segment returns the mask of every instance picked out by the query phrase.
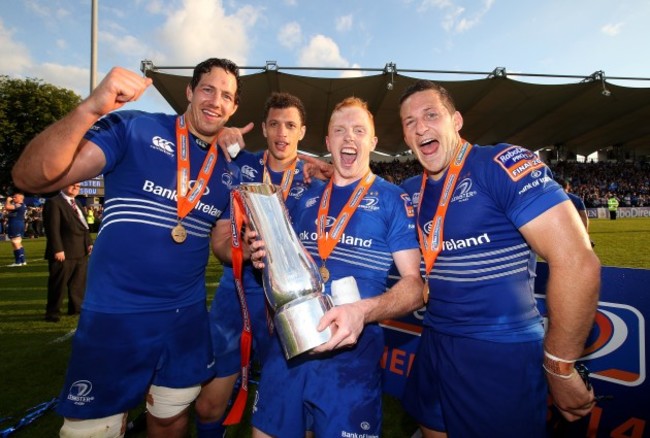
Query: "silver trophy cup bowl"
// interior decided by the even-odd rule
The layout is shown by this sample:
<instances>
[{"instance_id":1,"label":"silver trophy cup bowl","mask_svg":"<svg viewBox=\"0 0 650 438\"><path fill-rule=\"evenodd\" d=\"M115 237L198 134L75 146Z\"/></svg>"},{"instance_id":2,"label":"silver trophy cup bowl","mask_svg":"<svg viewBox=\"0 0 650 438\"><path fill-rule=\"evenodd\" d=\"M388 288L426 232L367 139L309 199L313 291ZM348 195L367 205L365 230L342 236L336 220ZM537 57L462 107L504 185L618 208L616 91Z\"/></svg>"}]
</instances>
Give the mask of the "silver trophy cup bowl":
<instances>
[{"instance_id":1,"label":"silver trophy cup bowl","mask_svg":"<svg viewBox=\"0 0 650 438\"><path fill-rule=\"evenodd\" d=\"M264 242L266 255L262 260L265 266L263 270L263 284L267 300L275 313L274 318L275 327L281 342L286 358L289 359L308 351L328 341L332 337L329 327L320 332L316 329L321 318L333 305L329 296L323 293L324 285L317 267L313 259L303 246L291 225L282 197L282 191L275 185L259 183L247 183L234 188L240 195L244 205L250 226Z\"/></svg>"}]
</instances>

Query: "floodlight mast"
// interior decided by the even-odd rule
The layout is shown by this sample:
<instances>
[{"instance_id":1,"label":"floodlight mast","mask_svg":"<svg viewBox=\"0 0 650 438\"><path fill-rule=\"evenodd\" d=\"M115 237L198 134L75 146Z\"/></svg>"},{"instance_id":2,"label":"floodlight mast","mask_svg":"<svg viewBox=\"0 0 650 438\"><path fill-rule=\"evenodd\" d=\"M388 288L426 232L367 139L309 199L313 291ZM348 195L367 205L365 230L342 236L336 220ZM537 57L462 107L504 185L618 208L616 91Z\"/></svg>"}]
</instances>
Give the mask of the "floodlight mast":
<instances>
[{"instance_id":1,"label":"floodlight mast","mask_svg":"<svg viewBox=\"0 0 650 438\"><path fill-rule=\"evenodd\" d=\"M97 80L97 48L98 44L97 39L98 15L98 0L92 0L91 15L91 54L90 77L90 94L96 86Z\"/></svg>"}]
</instances>

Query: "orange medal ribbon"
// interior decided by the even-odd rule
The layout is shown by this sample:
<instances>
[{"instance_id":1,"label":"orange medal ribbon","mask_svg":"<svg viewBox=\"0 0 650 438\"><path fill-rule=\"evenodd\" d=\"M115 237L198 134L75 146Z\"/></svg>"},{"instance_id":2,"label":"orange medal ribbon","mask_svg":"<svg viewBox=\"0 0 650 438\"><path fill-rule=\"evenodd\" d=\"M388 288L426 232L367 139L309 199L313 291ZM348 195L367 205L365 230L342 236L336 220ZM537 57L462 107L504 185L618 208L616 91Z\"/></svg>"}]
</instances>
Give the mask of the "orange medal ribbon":
<instances>
[{"instance_id":1,"label":"orange medal ribbon","mask_svg":"<svg viewBox=\"0 0 650 438\"><path fill-rule=\"evenodd\" d=\"M287 199L292 183L295 173L298 158L296 157L290 166L284 172L280 188L281 186L283 197L283 201ZM263 167L264 171L263 176L263 183L273 184L269 175L267 167L268 149L263 156Z\"/></svg>"},{"instance_id":2,"label":"orange medal ribbon","mask_svg":"<svg viewBox=\"0 0 650 438\"><path fill-rule=\"evenodd\" d=\"M237 395L227 416L222 423L225 425L232 425L237 424L241 421L246 405L248 397L248 387L252 341L253 340L251 323L247 305L243 283L243 264L244 260L243 247L243 243L240 238L243 227L246 220L246 209L241 195L238 191L232 190L231 195L232 266L235 279L235 284L242 314L243 325L240 342L241 384Z\"/></svg>"},{"instance_id":3,"label":"orange medal ribbon","mask_svg":"<svg viewBox=\"0 0 650 438\"><path fill-rule=\"evenodd\" d=\"M318 248L319 254L323 263L320 270L324 282L327 282L329 278L329 272L325 266L326 260L333 251L349 221L366 194L375 179L375 175L369 170L365 176L361 179L332 226L329 233L325 232L333 183L331 178L323 193L318 212L317 224Z\"/></svg>"},{"instance_id":4,"label":"orange medal ribbon","mask_svg":"<svg viewBox=\"0 0 650 438\"><path fill-rule=\"evenodd\" d=\"M425 284L423 292L424 301L427 302L429 293L428 286L428 280L430 272L434 265L435 261L442 249L444 221L449 204L450 199L453 194L458 178L458 176L472 147L467 141L461 140L456 155L449 168L444 184L437 208L432 221L432 229L427 240L419 224L419 212L417 216L417 225L420 246L425 262ZM427 178L429 178L424 171L422 178L419 204L421 205L423 201Z\"/></svg>"},{"instance_id":5,"label":"orange medal ribbon","mask_svg":"<svg viewBox=\"0 0 650 438\"><path fill-rule=\"evenodd\" d=\"M204 192L218 160L218 151L216 147L217 137L212 141L198 175L195 183L190 189L189 184L190 178L189 133L184 114L177 118L176 126L177 154L177 208L178 224L175 229L179 228L184 232L181 222L198 203ZM184 240L184 236L179 242L174 236L174 240L180 243Z\"/></svg>"},{"instance_id":6,"label":"orange medal ribbon","mask_svg":"<svg viewBox=\"0 0 650 438\"><path fill-rule=\"evenodd\" d=\"M240 193L234 190L231 193L232 266L235 279L235 284L242 314L243 325L240 340L241 385L230 410L223 422L225 426L237 424L241 421L246 405L248 397L251 352L253 337L250 319L243 281L243 247L240 238L243 227L247 221L246 208ZM285 170L282 183L283 199L287 198L293 178L297 161L297 158L289 169ZM266 165L268 151L266 151L263 160L264 169L263 178L264 183L272 184Z\"/></svg>"}]
</instances>

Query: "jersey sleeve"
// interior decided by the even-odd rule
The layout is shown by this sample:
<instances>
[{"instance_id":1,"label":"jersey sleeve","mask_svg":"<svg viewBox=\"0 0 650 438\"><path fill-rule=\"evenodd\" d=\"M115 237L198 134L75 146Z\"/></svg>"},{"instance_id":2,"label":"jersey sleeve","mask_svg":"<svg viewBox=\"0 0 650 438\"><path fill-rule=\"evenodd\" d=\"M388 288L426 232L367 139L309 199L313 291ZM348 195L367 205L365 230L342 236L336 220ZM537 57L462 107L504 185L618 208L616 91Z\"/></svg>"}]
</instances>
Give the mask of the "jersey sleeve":
<instances>
[{"instance_id":1,"label":"jersey sleeve","mask_svg":"<svg viewBox=\"0 0 650 438\"><path fill-rule=\"evenodd\" d=\"M402 189L387 182L380 190L384 190L390 194L388 205L387 226L388 233L387 240L391 253L408 249L419 248L415 224L415 215L410 196Z\"/></svg>"},{"instance_id":2,"label":"jersey sleeve","mask_svg":"<svg viewBox=\"0 0 650 438\"><path fill-rule=\"evenodd\" d=\"M553 178L552 172L536 154L520 146L512 145L499 145L487 154L483 153L481 158L485 160L485 166L486 172L484 182L495 201L496 204L502 208L509 220L519 228L561 202L568 201L568 197L562 188Z\"/></svg>"},{"instance_id":3,"label":"jersey sleeve","mask_svg":"<svg viewBox=\"0 0 650 438\"><path fill-rule=\"evenodd\" d=\"M107 163L101 173L109 173L121 159L126 155L127 149L126 135L130 121L141 112L136 111L116 111L103 117L96 122L85 135L84 138L94 143L103 151Z\"/></svg>"}]
</instances>

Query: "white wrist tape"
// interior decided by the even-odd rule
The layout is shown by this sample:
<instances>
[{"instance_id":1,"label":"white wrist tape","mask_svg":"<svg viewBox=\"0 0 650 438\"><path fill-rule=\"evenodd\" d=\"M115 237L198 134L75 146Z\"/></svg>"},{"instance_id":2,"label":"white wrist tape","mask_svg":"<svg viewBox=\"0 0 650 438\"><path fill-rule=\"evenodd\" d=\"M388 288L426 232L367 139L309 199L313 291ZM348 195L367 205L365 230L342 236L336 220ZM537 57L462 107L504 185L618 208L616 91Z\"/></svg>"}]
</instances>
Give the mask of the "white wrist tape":
<instances>
[{"instance_id":1,"label":"white wrist tape","mask_svg":"<svg viewBox=\"0 0 650 438\"><path fill-rule=\"evenodd\" d=\"M566 374L560 374L555 372L550 369L545 365L543 365L543 369L549 374L562 379L567 380L574 376L576 373L575 368L570 374L564 375Z\"/></svg>"},{"instance_id":2,"label":"white wrist tape","mask_svg":"<svg viewBox=\"0 0 650 438\"><path fill-rule=\"evenodd\" d=\"M241 148L238 142L236 142L232 144L228 146L227 145L227 150L231 158L235 158L238 154L240 152Z\"/></svg>"},{"instance_id":3,"label":"white wrist tape","mask_svg":"<svg viewBox=\"0 0 650 438\"><path fill-rule=\"evenodd\" d=\"M560 358L549 353L548 351L544 350L544 353L546 357L554 361L565 363L574 363L577 361L575 360L569 360Z\"/></svg>"},{"instance_id":4,"label":"white wrist tape","mask_svg":"<svg viewBox=\"0 0 650 438\"><path fill-rule=\"evenodd\" d=\"M339 305L351 303L358 301L361 299L359 290L355 278L351 276L332 281L331 290L332 300L334 305Z\"/></svg>"}]
</instances>

